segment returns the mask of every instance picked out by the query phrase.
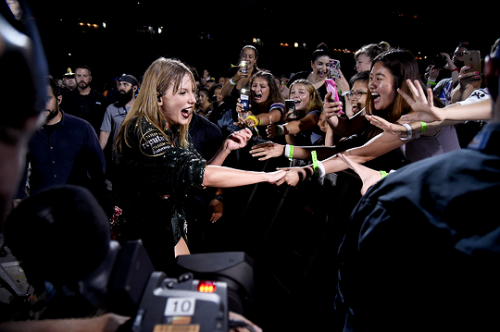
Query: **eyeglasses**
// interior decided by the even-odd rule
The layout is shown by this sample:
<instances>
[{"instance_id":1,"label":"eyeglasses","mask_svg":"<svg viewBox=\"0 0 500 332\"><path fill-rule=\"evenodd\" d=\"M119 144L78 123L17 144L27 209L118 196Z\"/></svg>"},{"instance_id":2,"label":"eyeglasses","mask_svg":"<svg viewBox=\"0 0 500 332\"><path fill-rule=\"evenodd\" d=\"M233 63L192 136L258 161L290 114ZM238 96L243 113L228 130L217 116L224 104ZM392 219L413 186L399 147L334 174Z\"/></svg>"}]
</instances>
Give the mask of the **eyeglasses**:
<instances>
[{"instance_id":1,"label":"eyeglasses","mask_svg":"<svg viewBox=\"0 0 500 332\"><path fill-rule=\"evenodd\" d=\"M367 94L367 92L359 91L354 92L352 91L347 94L347 98L350 100L359 99L361 98L363 94Z\"/></svg>"}]
</instances>

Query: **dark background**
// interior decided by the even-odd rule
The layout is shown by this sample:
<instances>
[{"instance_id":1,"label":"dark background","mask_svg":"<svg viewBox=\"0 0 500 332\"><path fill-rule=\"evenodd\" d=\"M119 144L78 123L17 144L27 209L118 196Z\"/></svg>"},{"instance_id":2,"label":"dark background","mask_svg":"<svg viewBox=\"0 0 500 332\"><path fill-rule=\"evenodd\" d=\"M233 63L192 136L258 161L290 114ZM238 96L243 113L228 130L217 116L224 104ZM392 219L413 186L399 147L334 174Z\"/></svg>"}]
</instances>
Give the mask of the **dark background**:
<instances>
[{"instance_id":1,"label":"dark background","mask_svg":"<svg viewBox=\"0 0 500 332\"><path fill-rule=\"evenodd\" d=\"M452 53L459 41L468 40L471 44L471 49L481 49L483 58L497 37L492 31L495 8L471 7L470 3L436 4L429 2L344 2L266 1L262 0L244 1L179 1L121 0L72 2L59 0L45 1L29 1L40 30L51 73L54 77L62 76L68 67L74 68L76 64L85 63L93 69L93 87L102 91L105 82L112 82L113 78L126 72L140 77L154 59L160 56L175 57L197 68L200 73L207 67L214 77L227 70L231 64L236 64L241 47L252 42L253 38L260 38L262 44L256 45L260 51L258 66L271 70L275 74L286 74L310 69L310 56L319 42L325 42L331 49L344 49L353 52L363 45L384 40L395 46L410 50L416 57L422 57L421 64L423 68L440 52ZM333 52L333 56L341 61L344 73L348 78L353 74L354 59L352 53ZM282 42L291 45L298 41L300 48L279 46ZM86 23L97 24L98 28L88 27ZM162 35L156 32L160 25L163 29Z\"/></svg>"}]
</instances>

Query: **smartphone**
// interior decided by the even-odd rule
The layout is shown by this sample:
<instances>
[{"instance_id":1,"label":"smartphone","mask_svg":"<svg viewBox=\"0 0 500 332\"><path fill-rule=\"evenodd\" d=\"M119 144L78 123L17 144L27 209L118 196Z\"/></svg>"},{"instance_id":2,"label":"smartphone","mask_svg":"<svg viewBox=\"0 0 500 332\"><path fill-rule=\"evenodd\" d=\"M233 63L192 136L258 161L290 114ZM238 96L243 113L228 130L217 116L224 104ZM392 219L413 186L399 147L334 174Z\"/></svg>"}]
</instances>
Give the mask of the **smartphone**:
<instances>
[{"instance_id":1,"label":"smartphone","mask_svg":"<svg viewBox=\"0 0 500 332\"><path fill-rule=\"evenodd\" d=\"M340 61L335 59L330 59L330 76L332 77L336 77L340 78L341 77L339 72L340 68Z\"/></svg>"},{"instance_id":2,"label":"smartphone","mask_svg":"<svg viewBox=\"0 0 500 332\"><path fill-rule=\"evenodd\" d=\"M332 92L332 98L331 100L335 102L339 102L340 101L339 98L337 91L336 84L334 80L335 79L326 79L325 82L325 84L327 92ZM342 110L337 113L339 114L343 114L343 112Z\"/></svg>"},{"instance_id":3,"label":"smartphone","mask_svg":"<svg viewBox=\"0 0 500 332\"><path fill-rule=\"evenodd\" d=\"M296 119L298 116L297 111L295 105L295 100L291 99L286 99L285 102L285 115L287 115L287 118L290 119ZM290 114L288 113L291 111L292 111Z\"/></svg>"},{"instance_id":4,"label":"smartphone","mask_svg":"<svg viewBox=\"0 0 500 332\"><path fill-rule=\"evenodd\" d=\"M469 66L472 68L469 70L473 71L478 72L480 76L482 74L481 59L480 51L478 50L469 50L464 52L464 64L465 66Z\"/></svg>"}]
</instances>

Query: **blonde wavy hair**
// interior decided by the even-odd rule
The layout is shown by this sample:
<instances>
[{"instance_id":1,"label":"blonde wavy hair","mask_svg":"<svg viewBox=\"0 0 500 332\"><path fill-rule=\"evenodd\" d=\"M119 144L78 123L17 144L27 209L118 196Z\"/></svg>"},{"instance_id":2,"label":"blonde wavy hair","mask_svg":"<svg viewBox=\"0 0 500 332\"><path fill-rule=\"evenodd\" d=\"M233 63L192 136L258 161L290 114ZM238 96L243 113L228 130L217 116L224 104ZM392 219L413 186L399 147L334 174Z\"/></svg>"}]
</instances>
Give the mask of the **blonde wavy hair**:
<instances>
[{"instance_id":1,"label":"blonde wavy hair","mask_svg":"<svg viewBox=\"0 0 500 332\"><path fill-rule=\"evenodd\" d=\"M296 84L303 84L306 88L310 95L310 99L307 105L306 114L313 110L321 110L322 112L323 106L323 102L321 99L317 90L312 83L305 79L300 79L296 80L290 85L289 90L289 98L291 93L292 87Z\"/></svg>"},{"instance_id":2,"label":"blonde wavy hair","mask_svg":"<svg viewBox=\"0 0 500 332\"><path fill-rule=\"evenodd\" d=\"M168 143L172 144L170 137L164 134L165 123L169 121L162 114L158 102L159 98L166 93L168 87L172 85L174 94L178 91L183 78L186 74L190 76L193 82L195 82L193 74L185 64L178 60L161 57L152 63L146 71L143 78L140 91L121 127L117 135L114 148L116 152L122 151L123 143L130 147L127 137L127 134L130 126L141 121L144 117L164 135ZM181 148L188 148L188 129L189 125L178 125L179 129L179 136ZM140 126L137 126L135 130L139 133Z\"/></svg>"}]
</instances>

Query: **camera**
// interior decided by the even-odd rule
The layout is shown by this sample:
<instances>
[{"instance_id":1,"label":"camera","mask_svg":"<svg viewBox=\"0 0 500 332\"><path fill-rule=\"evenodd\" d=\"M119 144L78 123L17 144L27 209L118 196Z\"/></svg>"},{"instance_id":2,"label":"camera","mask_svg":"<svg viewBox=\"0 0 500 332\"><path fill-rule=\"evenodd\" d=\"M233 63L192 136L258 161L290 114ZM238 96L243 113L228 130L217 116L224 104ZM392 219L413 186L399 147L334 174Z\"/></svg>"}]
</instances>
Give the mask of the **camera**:
<instances>
[{"instance_id":1,"label":"camera","mask_svg":"<svg viewBox=\"0 0 500 332\"><path fill-rule=\"evenodd\" d=\"M206 253L178 256L171 276L161 271L156 271L141 240L132 240L121 244L110 237L110 222L103 210L89 191L81 187L66 185L45 190L22 201L7 219L5 226L5 244L20 263L30 283L38 285L48 282L52 284L65 307L63 311L71 312L72 317L88 316L88 307L133 317L123 330L138 331L150 331L167 326L193 328L197 331L228 331L231 323L228 318L229 310L244 316L244 309L253 301L253 260L243 252L228 252ZM71 303L74 307L69 308L63 303Z\"/></svg>"}]
</instances>

